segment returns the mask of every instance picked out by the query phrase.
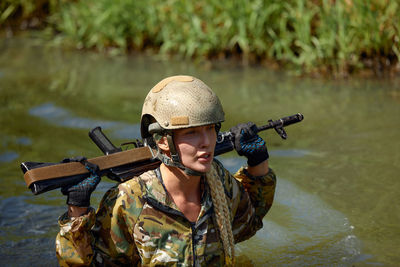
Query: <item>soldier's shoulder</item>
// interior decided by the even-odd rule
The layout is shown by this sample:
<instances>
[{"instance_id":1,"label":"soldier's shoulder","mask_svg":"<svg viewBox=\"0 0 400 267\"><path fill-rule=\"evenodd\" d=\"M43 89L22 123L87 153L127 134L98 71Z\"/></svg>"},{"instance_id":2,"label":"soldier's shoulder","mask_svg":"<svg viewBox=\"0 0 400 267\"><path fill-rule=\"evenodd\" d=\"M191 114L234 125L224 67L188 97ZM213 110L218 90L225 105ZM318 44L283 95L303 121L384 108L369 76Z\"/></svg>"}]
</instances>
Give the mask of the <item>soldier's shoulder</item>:
<instances>
[{"instance_id":1,"label":"soldier's shoulder","mask_svg":"<svg viewBox=\"0 0 400 267\"><path fill-rule=\"evenodd\" d=\"M150 170L140 175L126 181L118 185L118 193L119 195L123 194L127 194L131 196L142 197L146 192L146 188L147 184L151 183L154 179L157 179L154 171Z\"/></svg>"}]
</instances>

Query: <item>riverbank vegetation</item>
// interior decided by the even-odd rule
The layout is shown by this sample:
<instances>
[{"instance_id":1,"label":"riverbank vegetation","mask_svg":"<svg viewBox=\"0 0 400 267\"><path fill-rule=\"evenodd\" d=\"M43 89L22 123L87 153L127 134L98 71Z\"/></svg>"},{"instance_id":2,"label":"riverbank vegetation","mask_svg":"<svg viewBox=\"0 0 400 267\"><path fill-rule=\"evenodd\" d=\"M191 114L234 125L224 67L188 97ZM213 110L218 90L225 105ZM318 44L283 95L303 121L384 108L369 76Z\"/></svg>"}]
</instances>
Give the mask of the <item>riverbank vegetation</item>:
<instances>
[{"instance_id":1,"label":"riverbank vegetation","mask_svg":"<svg viewBox=\"0 0 400 267\"><path fill-rule=\"evenodd\" d=\"M127 1L103 0L68 1L42 0L4 0L0 6L0 20L2 31L13 31L17 27L39 27L64 44L79 48L122 53L147 50L162 54L182 56L188 58L205 58L212 59L239 58L245 63L266 63L284 67L301 73L332 74L339 76L368 71L377 74L399 72L400 46L400 5L399 1L383 0L239 0L235 1L225 0L190 1L168 0Z\"/></svg>"}]
</instances>

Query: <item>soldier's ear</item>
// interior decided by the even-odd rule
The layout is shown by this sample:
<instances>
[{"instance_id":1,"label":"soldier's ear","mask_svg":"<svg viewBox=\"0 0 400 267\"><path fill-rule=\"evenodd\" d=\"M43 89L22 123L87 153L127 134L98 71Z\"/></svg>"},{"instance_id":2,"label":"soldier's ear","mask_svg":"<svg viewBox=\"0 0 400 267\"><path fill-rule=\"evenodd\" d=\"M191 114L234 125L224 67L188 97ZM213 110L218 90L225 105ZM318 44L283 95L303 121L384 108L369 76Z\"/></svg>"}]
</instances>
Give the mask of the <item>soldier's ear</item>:
<instances>
[{"instance_id":1,"label":"soldier's ear","mask_svg":"<svg viewBox=\"0 0 400 267\"><path fill-rule=\"evenodd\" d=\"M160 149L161 150L165 153L165 152L169 152L170 151L168 143L167 138L168 137L164 136L157 142L157 145Z\"/></svg>"}]
</instances>

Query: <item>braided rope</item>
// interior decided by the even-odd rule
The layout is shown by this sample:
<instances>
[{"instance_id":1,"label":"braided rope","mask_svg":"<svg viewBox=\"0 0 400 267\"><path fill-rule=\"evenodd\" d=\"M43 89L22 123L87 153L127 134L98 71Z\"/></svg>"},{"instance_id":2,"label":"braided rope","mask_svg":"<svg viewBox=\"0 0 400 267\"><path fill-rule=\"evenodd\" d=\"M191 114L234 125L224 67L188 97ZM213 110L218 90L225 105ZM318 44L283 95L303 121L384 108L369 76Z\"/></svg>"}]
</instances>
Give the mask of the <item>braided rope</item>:
<instances>
[{"instance_id":1,"label":"braided rope","mask_svg":"<svg viewBox=\"0 0 400 267\"><path fill-rule=\"evenodd\" d=\"M206 176L207 181L211 190L211 194L215 212L216 216L216 220L218 225L223 247L224 248L225 260L227 266L234 266L234 256L235 258L234 249L234 239L232 231L231 218L226 197L225 193L224 188L220 179L218 179L218 175L215 169L213 168Z\"/></svg>"}]
</instances>

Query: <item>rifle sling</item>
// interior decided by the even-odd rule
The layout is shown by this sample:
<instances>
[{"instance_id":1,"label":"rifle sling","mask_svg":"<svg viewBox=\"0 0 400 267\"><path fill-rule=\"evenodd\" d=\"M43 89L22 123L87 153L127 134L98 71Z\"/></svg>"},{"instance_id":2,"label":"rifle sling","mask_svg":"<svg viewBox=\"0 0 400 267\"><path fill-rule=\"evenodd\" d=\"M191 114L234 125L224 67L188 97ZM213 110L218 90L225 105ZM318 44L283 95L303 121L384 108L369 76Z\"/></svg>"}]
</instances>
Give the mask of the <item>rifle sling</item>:
<instances>
[{"instance_id":1,"label":"rifle sling","mask_svg":"<svg viewBox=\"0 0 400 267\"><path fill-rule=\"evenodd\" d=\"M77 162L71 162L67 163L62 163L54 165L41 167L29 170L24 174L24 178L28 188L32 183L33 183L38 181L59 178L88 173L88 171L81 163ZM131 163L135 163L138 162L152 159L152 155L148 147L142 147L114 153L107 155L101 156L87 160L90 162L98 165L101 170L109 169Z\"/></svg>"}]
</instances>

